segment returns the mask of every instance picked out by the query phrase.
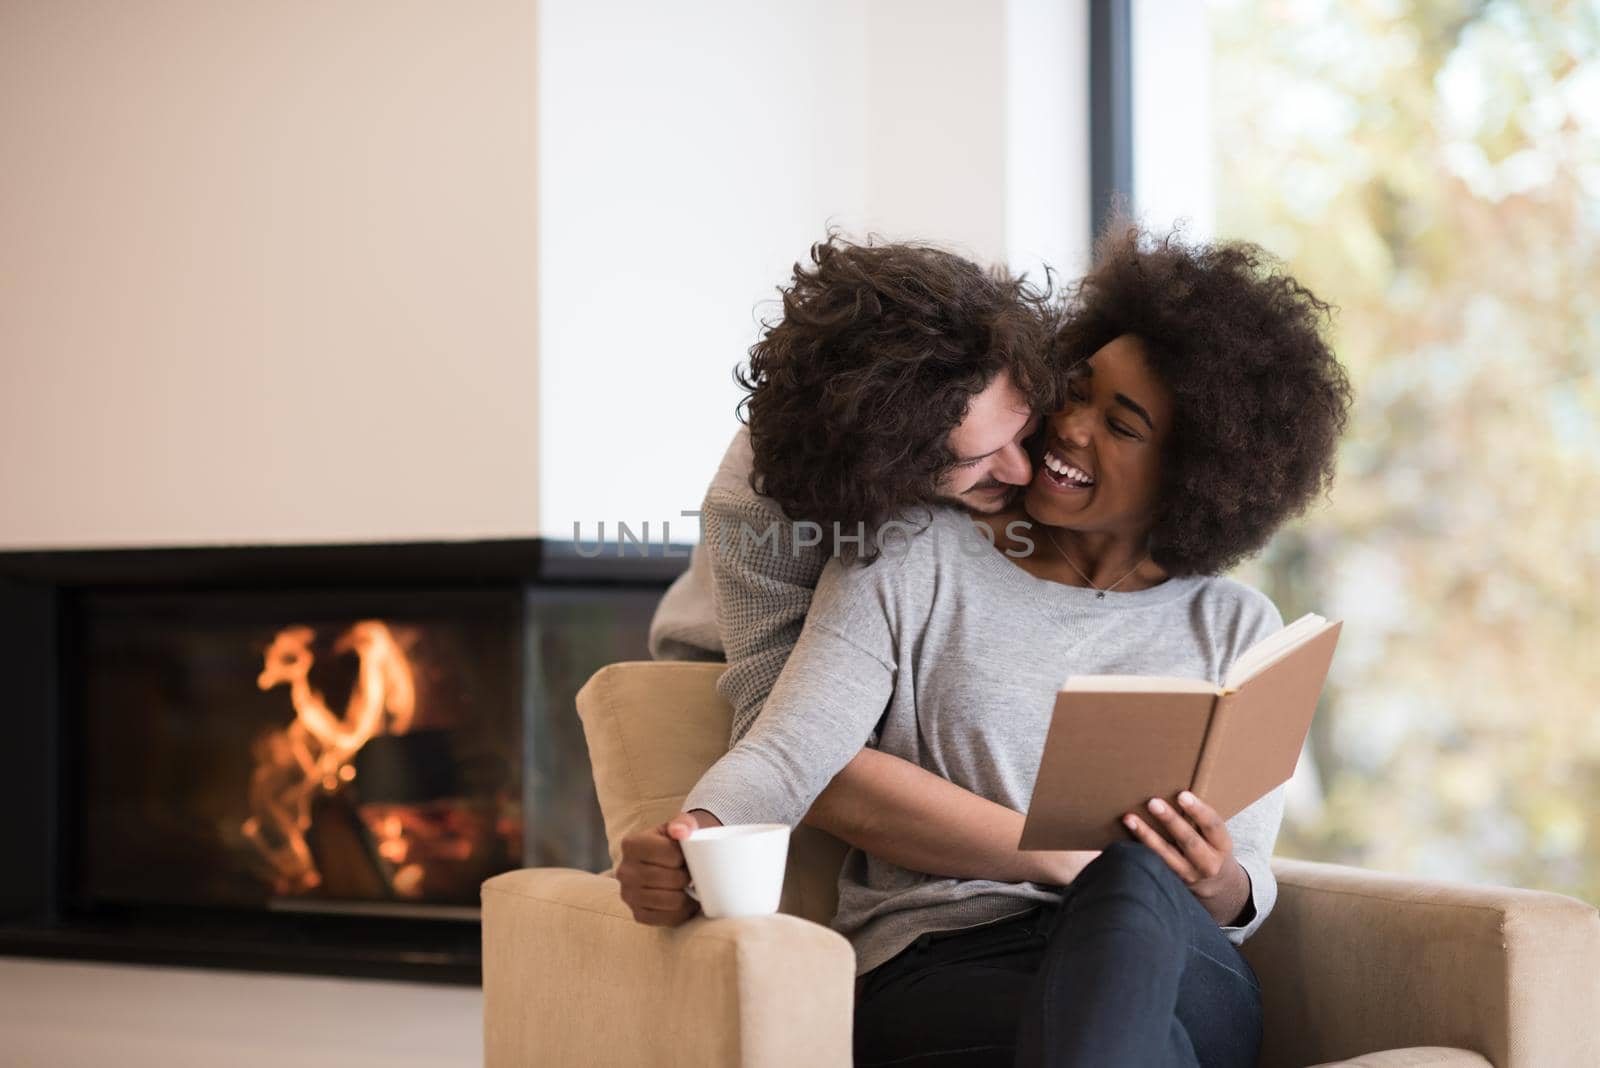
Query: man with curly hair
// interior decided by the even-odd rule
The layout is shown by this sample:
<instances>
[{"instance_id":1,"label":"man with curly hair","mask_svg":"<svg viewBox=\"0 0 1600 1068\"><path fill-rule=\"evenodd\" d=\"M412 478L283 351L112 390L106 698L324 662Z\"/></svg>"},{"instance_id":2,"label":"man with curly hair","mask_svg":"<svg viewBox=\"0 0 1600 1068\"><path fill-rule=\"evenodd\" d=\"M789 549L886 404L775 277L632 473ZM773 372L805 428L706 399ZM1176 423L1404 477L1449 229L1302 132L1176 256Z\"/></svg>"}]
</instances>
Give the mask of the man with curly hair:
<instances>
[{"instance_id":1,"label":"man with curly hair","mask_svg":"<svg viewBox=\"0 0 1600 1068\"><path fill-rule=\"evenodd\" d=\"M702 536L686 573L671 587L651 623L651 653L660 659L726 659L730 667L718 687L734 708L732 742L746 732L799 634L817 576L832 557L869 559L877 553L884 526L923 505L947 502L983 515L1005 508L1034 474L1024 443L1057 397L1058 383L1047 353L1053 319L1047 296L1002 271L989 272L949 251L911 243L855 244L832 235L811 249L811 265L795 264L792 284L782 291L782 317L767 327L736 376L746 393L739 406L745 419L706 494L699 515Z\"/></svg>"},{"instance_id":2,"label":"man with curly hair","mask_svg":"<svg viewBox=\"0 0 1600 1068\"><path fill-rule=\"evenodd\" d=\"M1061 392L1058 363L1048 354L1057 314L1048 294L1000 269L990 271L945 250L913 243L855 244L834 235L812 247L809 264L795 264L792 282L782 293L782 317L768 326L739 373L747 425L737 434L700 507L701 538L687 571L667 592L651 624L650 653L660 659L726 659L718 689L733 707L732 745L750 729L800 635L816 584L827 562L837 557L861 563L875 557L889 528L911 529L931 515L927 506L953 505L975 514L992 514L1010 505L1034 474L1025 444ZM870 815L890 834L916 835L935 811L960 818L939 848L986 865L1016 861L990 854L1008 812L905 761L865 749L812 814L812 823L843 837ZM622 853L652 862L680 855L662 825L629 837ZM658 923L683 918L639 914Z\"/></svg>"}]
</instances>

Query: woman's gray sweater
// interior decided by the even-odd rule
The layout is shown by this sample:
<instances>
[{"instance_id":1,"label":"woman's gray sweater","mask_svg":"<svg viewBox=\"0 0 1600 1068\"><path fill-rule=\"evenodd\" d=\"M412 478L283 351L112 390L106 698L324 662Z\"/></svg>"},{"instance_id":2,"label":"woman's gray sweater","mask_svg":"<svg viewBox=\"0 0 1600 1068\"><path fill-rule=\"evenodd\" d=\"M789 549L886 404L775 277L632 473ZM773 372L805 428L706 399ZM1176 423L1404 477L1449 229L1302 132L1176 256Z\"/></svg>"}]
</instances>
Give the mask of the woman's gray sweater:
<instances>
[{"instance_id":1,"label":"woman's gray sweater","mask_svg":"<svg viewBox=\"0 0 1600 1068\"><path fill-rule=\"evenodd\" d=\"M921 533L895 543L871 565L829 563L819 582L799 641L749 732L700 779L685 801L685 809L706 809L725 823L778 822L796 826L831 779L867 744L921 766L962 787L1018 811L1027 810L1058 688L1072 674L1136 674L1221 679L1237 654L1283 626L1277 610L1263 593L1219 576L1174 578L1145 591L1105 594L1035 578L986 542L963 512L938 507ZM858 975L887 960L922 933L988 923L1062 896L1057 887L941 877L912 872L852 848L841 872L835 926L856 948ZM1238 945L1268 916L1277 895L1269 859L1281 820L1285 787L1281 785L1227 821L1238 859L1251 881L1246 924L1221 929Z\"/></svg>"}]
</instances>

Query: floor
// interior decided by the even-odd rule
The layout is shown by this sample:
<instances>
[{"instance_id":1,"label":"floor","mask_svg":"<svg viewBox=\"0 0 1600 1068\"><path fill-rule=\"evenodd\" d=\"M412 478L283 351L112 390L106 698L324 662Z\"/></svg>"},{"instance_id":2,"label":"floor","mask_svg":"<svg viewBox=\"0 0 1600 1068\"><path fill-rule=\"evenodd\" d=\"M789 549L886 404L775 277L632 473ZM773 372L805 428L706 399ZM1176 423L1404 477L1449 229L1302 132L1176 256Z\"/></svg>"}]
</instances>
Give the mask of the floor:
<instances>
[{"instance_id":1,"label":"floor","mask_svg":"<svg viewBox=\"0 0 1600 1068\"><path fill-rule=\"evenodd\" d=\"M70 962L0 956L0 1065L4 1068L168 1068L227 1065L231 1068L455 1068L482 1065L482 989L384 981L332 979L195 969Z\"/></svg>"}]
</instances>

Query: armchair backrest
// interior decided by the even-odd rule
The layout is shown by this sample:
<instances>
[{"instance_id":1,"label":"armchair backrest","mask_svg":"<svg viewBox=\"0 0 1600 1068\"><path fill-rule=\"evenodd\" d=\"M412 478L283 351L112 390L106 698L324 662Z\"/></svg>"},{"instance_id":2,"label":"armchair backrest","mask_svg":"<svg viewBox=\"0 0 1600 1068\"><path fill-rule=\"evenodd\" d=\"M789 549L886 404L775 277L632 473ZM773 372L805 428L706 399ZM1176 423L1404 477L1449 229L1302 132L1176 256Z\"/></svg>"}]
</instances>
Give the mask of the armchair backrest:
<instances>
[{"instance_id":1,"label":"armchair backrest","mask_svg":"<svg viewBox=\"0 0 1600 1068\"><path fill-rule=\"evenodd\" d=\"M622 838L637 829L662 823L680 811L683 800L699 778L728 748L732 718L731 709L714 687L726 666L721 663L643 661L612 664L596 672L577 695L577 707L584 728L613 867L619 863ZM837 877L848 847L828 834L802 825L792 830L786 878L780 911L827 925L837 909Z\"/></svg>"}]
</instances>

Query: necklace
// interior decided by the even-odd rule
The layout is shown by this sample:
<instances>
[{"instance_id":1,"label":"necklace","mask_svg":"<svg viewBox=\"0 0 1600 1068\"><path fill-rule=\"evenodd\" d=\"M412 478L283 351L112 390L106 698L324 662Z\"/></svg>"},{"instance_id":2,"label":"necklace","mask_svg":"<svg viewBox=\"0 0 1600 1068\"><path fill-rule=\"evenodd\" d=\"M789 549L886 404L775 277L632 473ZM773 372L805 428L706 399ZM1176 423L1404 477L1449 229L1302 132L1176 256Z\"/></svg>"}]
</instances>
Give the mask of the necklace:
<instances>
[{"instance_id":1,"label":"necklace","mask_svg":"<svg viewBox=\"0 0 1600 1068\"><path fill-rule=\"evenodd\" d=\"M1097 592L1097 600L1104 600L1106 592L1113 590L1130 576L1140 566L1150 557L1148 552L1115 582L1105 588L1097 587L1073 562L1070 557L1055 538L1050 528L1044 527L1047 537L1076 574L1092 589Z\"/></svg>"}]
</instances>

